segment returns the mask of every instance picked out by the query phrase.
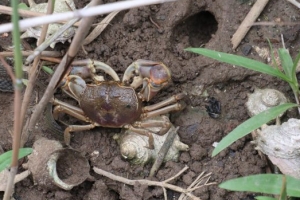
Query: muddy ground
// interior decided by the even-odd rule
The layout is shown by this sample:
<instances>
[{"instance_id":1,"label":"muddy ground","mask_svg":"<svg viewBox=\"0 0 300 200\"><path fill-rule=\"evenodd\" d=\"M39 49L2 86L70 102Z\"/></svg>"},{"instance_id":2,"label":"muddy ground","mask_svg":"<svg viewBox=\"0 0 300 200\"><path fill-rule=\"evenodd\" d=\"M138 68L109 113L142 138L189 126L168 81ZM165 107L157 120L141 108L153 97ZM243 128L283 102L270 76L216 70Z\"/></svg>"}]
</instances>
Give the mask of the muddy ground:
<instances>
[{"instance_id":1,"label":"muddy ground","mask_svg":"<svg viewBox=\"0 0 300 200\"><path fill-rule=\"evenodd\" d=\"M179 0L175 2L133 9L120 12L94 42L85 46L88 56L81 50L76 59L90 58L107 63L121 76L129 64L138 59L145 59L163 62L171 69L173 82L147 104L153 104L173 95L185 91L188 95L186 102L187 108L179 113L171 113L171 120L175 126L180 126L178 133L182 141L190 146L190 150L181 154L178 162L169 161L162 166L153 180L162 181L174 175L187 165L190 169L182 176L171 183L186 188L203 171L212 173L210 180L219 183L233 178L266 172L267 163L263 161L250 143L251 137L241 139L215 157L210 157L213 149L212 143L219 141L239 124L249 118L244 105L247 100L247 94L253 92L255 87L264 88L275 88L281 91L293 101L292 92L287 83L274 78L237 67L224 64L184 51L188 47L204 47L216 50L245 56L263 61L253 49L247 53L247 47L252 46L267 47L266 37L270 39L276 49L281 45L280 34L284 34L287 46L294 57L299 47L298 26L256 26L252 28L236 51L232 50L230 39L253 4L253 0L216 1L204 0ZM70 191L66 191L58 189L47 190L34 184L31 176L16 185L15 195L19 200L36 199L73 199L92 199L121 199L125 200L142 199L163 199L162 189L155 187L133 187L96 175L91 169L91 173L97 181L86 181ZM87 155L99 150L99 156L90 160L90 165L106 170L117 175L131 179L140 179L148 177L151 165L147 163L144 167L132 165L121 157L118 146L112 136L121 129L96 128L92 130L72 134L71 146ZM285 1L270 1L259 18L260 21L271 21L294 22L299 21L299 10ZM7 131L12 129L13 119L13 95L9 93L0 93L1 110L0 127L0 145L6 151L11 149L12 138ZM204 200L251 200L258 194L225 191L214 185L194 191L194 194ZM215 119L208 116L205 107L208 97L202 94L205 90L209 97L213 97L221 102L221 115ZM51 132L42 117L36 127L36 137L42 136L63 142L62 136ZM43 92L40 86L33 94L30 110L36 104L36 100L40 99ZM1 51L4 51L11 43L10 36L0 38ZM168 199L178 199L179 193L168 190ZM66 50L70 44L57 44L56 49L61 50ZM74 1L78 9L90 1L78 1ZM287 117L295 116L295 110L287 111ZM0 22L7 21L9 17L1 14ZM41 82L47 84L48 79L42 74ZM26 39L28 43L34 46L36 40ZM101 21L104 16L100 16L96 20ZM69 99L58 92L60 97ZM78 121L71 119L72 122L79 123ZM113 1L103 1L107 3Z\"/></svg>"}]
</instances>

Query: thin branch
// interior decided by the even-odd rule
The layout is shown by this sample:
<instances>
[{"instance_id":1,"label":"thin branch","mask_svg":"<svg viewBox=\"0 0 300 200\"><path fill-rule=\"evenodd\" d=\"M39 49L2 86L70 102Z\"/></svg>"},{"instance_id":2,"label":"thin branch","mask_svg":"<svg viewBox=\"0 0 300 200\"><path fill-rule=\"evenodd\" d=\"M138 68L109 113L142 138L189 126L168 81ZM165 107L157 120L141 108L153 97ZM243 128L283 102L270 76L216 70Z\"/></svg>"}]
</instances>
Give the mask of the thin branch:
<instances>
[{"instance_id":1,"label":"thin branch","mask_svg":"<svg viewBox=\"0 0 300 200\"><path fill-rule=\"evenodd\" d=\"M258 0L260 1L256 1L256 2L253 6L250 11L247 15L234 34L231 40L233 47L233 49L236 49L242 40L250 29L252 24L253 24L264 8L269 1L270 0Z\"/></svg>"},{"instance_id":2,"label":"thin branch","mask_svg":"<svg viewBox=\"0 0 300 200\"><path fill-rule=\"evenodd\" d=\"M183 169L173 177L161 182L148 180L144 179L136 180L132 180L119 176L113 174L96 167L93 167L93 169L96 173L116 181L124 183L128 185L134 185L137 183L143 185L151 186L155 186L162 187L165 192L165 190L166 188L178 192L182 193L188 196L193 200L199 200L201 199L197 197L192 194L191 192L201 187L201 186L194 188L185 189L178 186L174 185L168 183L168 180L173 180L175 176L176 177L183 173L183 172L187 170L188 166ZM206 176L202 176L203 174L204 173L201 174L198 176L203 178L199 181L202 181ZM210 183L205 185L206 186L211 185L216 183ZM166 195L164 191L165 200L166 199Z\"/></svg>"},{"instance_id":3,"label":"thin branch","mask_svg":"<svg viewBox=\"0 0 300 200\"><path fill-rule=\"evenodd\" d=\"M175 175L172 177L164 181L165 182L171 182L169 181L173 180L179 176L186 171L186 170L190 167L186 166L184 168Z\"/></svg>"},{"instance_id":4,"label":"thin branch","mask_svg":"<svg viewBox=\"0 0 300 200\"><path fill-rule=\"evenodd\" d=\"M83 43L83 45L86 45L90 43L97 37L98 37L107 26L109 23L120 11L115 11L111 13L104 18L93 30L85 39Z\"/></svg>"},{"instance_id":5,"label":"thin branch","mask_svg":"<svg viewBox=\"0 0 300 200\"><path fill-rule=\"evenodd\" d=\"M0 55L0 61L2 62L3 66L4 67L12 80L13 83L15 80L15 76L11 66L6 62L4 58Z\"/></svg>"},{"instance_id":6,"label":"thin branch","mask_svg":"<svg viewBox=\"0 0 300 200\"><path fill-rule=\"evenodd\" d=\"M25 114L27 110L28 106L30 102L30 98L32 94L33 89L37 78L39 68L38 67L40 60L40 56L37 56L34 60L33 65L28 74L29 76L29 78L27 86L25 91L21 109L21 116L20 114L21 120L21 124L23 125L25 117ZM49 24L46 24L42 26L42 29L40 37L37 44L39 46L43 43L47 35L48 28ZM48 0L47 9L47 10L46 14L50 14L53 13L54 7L54 0ZM29 135L27 134L22 134L21 141L21 146L22 148L28 139ZM24 133L28 133L26 130Z\"/></svg>"},{"instance_id":7,"label":"thin branch","mask_svg":"<svg viewBox=\"0 0 300 200\"><path fill-rule=\"evenodd\" d=\"M173 143L178 131L179 127L177 127L174 131L170 131L167 136L166 139L163 144L159 151L156 159L152 166L150 171L150 175L148 176L152 177L156 174L161 165L162 164L165 157L170 148Z\"/></svg>"},{"instance_id":8,"label":"thin branch","mask_svg":"<svg viewBox=\"0 0 300 200\"><path fill-rule=\"evenodd\" d=\"M50 57L61 57L64 55L61 52L57 51L45 51L41 52L42 57L43 56ZM12 57L14 54L14 52L0 52L0 56L7 57ZM33 51L21 51L22 56L29 56L35 52Z\"/></svg>"},{"instance_id":9,"label":"thin branch","mask_svg":"<svg viewBox=\"0 0 300 200\"><path fill-rule=\"evenodd\" d=\"M150 0L144 1L136 0L133 0L129 1L124 1L107 4L93 7L85 9L81 9L71 12L59 13L53 14L49 16L43 16L20 20L19 23L21 30L25 30L28 28L45 24L48 24L57 22L61 20L69 20L75 18L83 18L88 17L105 14L111 13L111 12L120 10L124 10L137 7L149 5L175 1L176 0ZM13 26L12 23L8 23L0 26L0 33L3 33L8 32L13 30Z\"/></svg>"},{"instance_id":10,"label":"thin branch","mask_svg":"<svg viewBox=\"0 0 300 200\"><path fill-rule=\"evenodd\" d=\"M37 17L44 16L47 14L39 12L37 12L28 10L24 10L20 9L18 11L20 16L25 17ZM12 8L7 6L0 5L0 13L10 15L12 15ZM60 23L66 23L69 21L63 20L59 21L56 22ZM73 26L79 26L80 22L76 22L78 23L73 24Z\"/></svg>"},{"instance_id":11,"label":"thin branch","mask_svg":"<svg viewBox=\"0 0 300 200\"><path fill-rule=\"evenodd\" d=\"M291 3L297 7L300 8L300 3L295 0L286 0Z\"/></svg>"}]
</instances>

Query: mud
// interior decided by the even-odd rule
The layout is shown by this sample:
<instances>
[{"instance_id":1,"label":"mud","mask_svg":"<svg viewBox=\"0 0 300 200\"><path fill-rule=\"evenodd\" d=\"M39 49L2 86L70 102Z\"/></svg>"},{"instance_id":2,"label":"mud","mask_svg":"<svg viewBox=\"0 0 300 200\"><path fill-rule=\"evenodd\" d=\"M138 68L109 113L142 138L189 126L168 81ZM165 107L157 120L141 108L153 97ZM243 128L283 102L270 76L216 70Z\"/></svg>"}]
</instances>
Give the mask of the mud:
<instances>
[{"instance_id":1,"label":"mud","mask_svg":"<svg viewBox=\"0 0 300 200\"><path fill-rule=\"evenodd\" d=\"M243 40L237 51L233 52L230 40L233 34L250 9L254 1L219 1L181 0L176 2L133 9L120 12L94 42L84 47L87 55L81 50L76 59L90 58L107 63L121 76L129 64L138 59L161 61L171 69L173 82L147 104L152 104L163 100L172 95L185 91L189 95L186 102L187 107L184 111L171 114L171 120L175 126L180 126L179 135L182 141L190 146L189 152L182 152L179 158L179 162L167 162L162 166L153 180L162 181L173 176L187 164L189 170L172 183L185 188L189 186L198 175L204 171L212 172L211 181L221 182L238 177L266 172L267 163L263 161L250 143L251 137L242 138L216 156L212 158L213 143L219 141L239 124L249 118L244 105L247 99L247 93L252 93L255 87L264 88L275 88L286 94L289 98L293 99L292 91L287 84L275 78L248 70L218 62L184 51L188 47L204 47L220 51L241 55L246 52L247 57L263 61L251 47L253 45L261 47L268 47L266 37L270 39L275 49L281 46L280 34L283 33L292 56L296 55L300 45L298 36L299 28L290 26L254 26ZM15 193L18 198L23 200L30 199L73 199L122 199L126 200L141 199L146 200L163 199L163 192L161 188L137 185L128 186L90 172L96 178L95 182L86 181L70 191L56 190L47 190L33 184L32 178L28 178L16 185ZM117 175L131 179L140 179L147 178L151 168L151 163L144 166L134 166L121 158L117 143L113 139L114 133L118 133L121 129L111 129L99 127L92 130L72 134L71 146L80 151L90 158L90 165L106 170ZM11 149L12 140L8 130L12 130L13 118L13 95L8 93L0 93L0 110L2 114L0 120L0 144L5 151ZM284 22L292 22L299 21L299 9L285 1L270 1L259 18L260 21L274 21L278 19ZM204 200L252 200L256 194L226 191L215 185L196 190L194 194ZM62 136L51 132L45 123L43 116L36 126L35 135L63 141ZM215 119L211 118L206 112L205 106L208 102L208 96L217 99L221 104L221 115ZM43 92L40 87L33 94L31 106L27 114L40 98ZM9 36L0 38L1 51L11 44ZM179 193L167 190L168 199L178 199ZM77 1L74 2L79 9L90 1ZM70 44L58 44L56 48L62 50L67 49ZM286 117L295 116L295 110L287 111ZM94 151L99 151L99 157L90 157ZM0 22L8 20L7 16L0 15ZM67 97L58 93L59 98L70 101ZM73 119L68 119L70 123L81 124ZM35 44L35 40L30 39L25 42ZM99 16L96 21L100 22L104 16ZM45 76L39 81L47 83ZM102 1L106 3L113 1Z\"/></svg>"}]
</instances>

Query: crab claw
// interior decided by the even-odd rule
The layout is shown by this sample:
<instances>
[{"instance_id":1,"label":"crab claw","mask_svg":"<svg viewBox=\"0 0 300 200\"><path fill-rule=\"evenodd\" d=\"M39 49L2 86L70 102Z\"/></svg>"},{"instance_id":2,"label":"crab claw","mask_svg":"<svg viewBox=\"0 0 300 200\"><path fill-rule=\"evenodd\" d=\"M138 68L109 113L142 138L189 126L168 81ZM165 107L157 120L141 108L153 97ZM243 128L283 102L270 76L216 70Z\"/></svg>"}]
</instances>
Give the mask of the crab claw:
<instances>
[{"instance_id":1,"label":"crab claw","mask_svg":"<svg viewBox=\"0 0 300 200\"><path fill-rule=\"evenodd\" d=\"M122 82L125 84L129 84L130 79L133 78L133 80L131 84L132 87L137 88L141 85L144 85L139 93L140 98L144 101L148 101L158 92L166 85L171 81L171 73L168 67L163 64L164 63L146 60L138 60L134 62L126 69L126 70L124 74ZM138 75L135 77L133 76Z\"/></svg>"},{"instance_id":2,"label":"crab claw","mask_svg":"<svg viewBox=\"0 0 300 200\"><path fill-rule=\"evenodd\" d=\"M63 91L73 98L77 100L78 100L81 95L83 95L84 92L86 88L86 82L80 76L74 75L70 75L66 77L66 81L64 85L62 87Z\"/></svg>"}]
</instances>

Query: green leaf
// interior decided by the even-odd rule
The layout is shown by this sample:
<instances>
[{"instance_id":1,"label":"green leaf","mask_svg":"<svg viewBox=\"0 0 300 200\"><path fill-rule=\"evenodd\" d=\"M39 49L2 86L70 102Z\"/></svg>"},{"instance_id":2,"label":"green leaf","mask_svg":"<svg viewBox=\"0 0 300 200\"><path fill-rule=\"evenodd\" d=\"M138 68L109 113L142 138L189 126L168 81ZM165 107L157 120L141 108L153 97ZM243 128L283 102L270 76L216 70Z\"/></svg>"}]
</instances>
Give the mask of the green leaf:
<instances>
[{"instance_id":1,"label":"green leaf","mask_svg":"<svg viewBox=\"0 0 300 200\"><path fill-rule=\"evenodd\" d=\"M226 148L234 142L243 137L252 131L258 128L262 125L274 119L279 115L287 110L287 109L298 106L297 104L289 103L285 103L287 104L282 104L278 106L272 108L257 115L252 117L241 124L237 127L220 141L212 153L212 157L216 155L224 149Z\"/></svg>"},{"instance_id":2,"label":"green leaf","mask_svg":"<svg viewBox=\"0 0 300 200\"><path fill-rule=\"evenodd\" d=\"M18 5L18 9L27 10L29 10L29 8L25 3L21 3L19 4Z\"/></svg>"},{"instance_id":3,"label":"green leaf","mask_svg":"<svg viewBox=\"0 0 300 200\"><path fill-rule=\"evenodd\" d=\"M12 154L12 150L8 151L0 155L0 172L6 168L11 164ZM18 157L19 159L24 157L30 154L31 152L32 154L32 148L21 148L20 150L19 148L19 153Z\"/></svg>"},{"instance_id":4,"label":"green leaf","mask_svg":"<svg viewBox=\"0 0 300 200\"><path fill-rule=\"evenodd\" d=\"M276 198L264 196L256 196L255 199L260 200L278 200Z\"/></svg>"},{"instance_id":5,"label":"green leaf","mask_svg":"<svg viewBox=\"0 0 300 200\"><path fill-rule=\"evenodd\" d=\"M55 72L50 68L46 66L42 66L42 69L47 73L51 75Z\"/></svg>"},{"instance_id":6,"label":"green leaf","mask_svg":"<svg viewBox=\"0 0 300 200\"><path fill-rule=\"evenodd\" d=\"M277 174L260 174L256 175L253 175L229 180L222 183L218 186L221 188L234 191L242 191L255 192L267 194L272 194L279 195L281 192L282 182L283 178L282 180L283 175ZM300 197L300 180L292 177L286 176L287 185L286 186L286 191L288 196L296 197Z\"/></svg>"},{"instance_id":7,"label":"green leaf","mask_svg":"<svg viewBox=\"0 0 300 200\"><path fill-rule=\"evenodd\" d=\"M293 76L295 76L295 74L293 74L293 61L290 55L288 50L284 48L280 48L279 50L278 48L278 53L281 61L282 69L283 67L285 74L290 78L288 79L293 80Z\"/></svg>"},{"instance_id":8,"label":"green leaf","mask_svg":"<svg viewBox=\"0 0 300 200\"><path fill-rule=\"evenodd\" d=\"M249 69L256 71L274 76L288 82L292 81L284 74L277 69L275 69L268 65L264 63L251 59L240 56L215 51L203 48L187 48L185 50L199 54L212 58L216 60L230 64L235 65Z\"/></svg>"}]
</instances>

